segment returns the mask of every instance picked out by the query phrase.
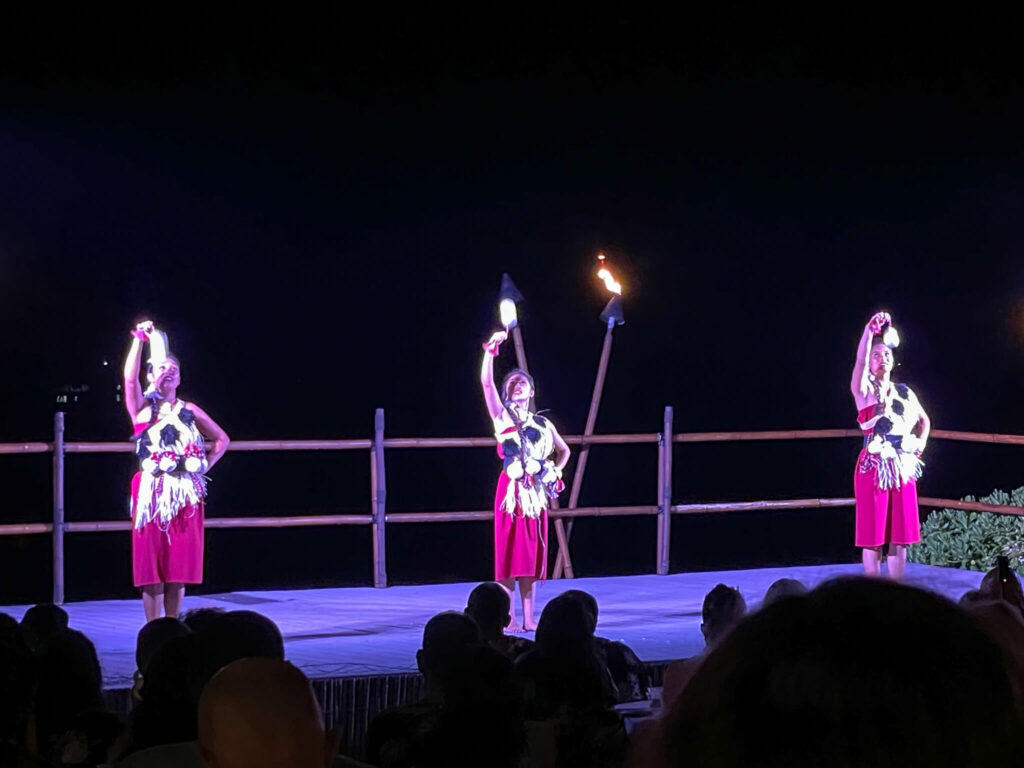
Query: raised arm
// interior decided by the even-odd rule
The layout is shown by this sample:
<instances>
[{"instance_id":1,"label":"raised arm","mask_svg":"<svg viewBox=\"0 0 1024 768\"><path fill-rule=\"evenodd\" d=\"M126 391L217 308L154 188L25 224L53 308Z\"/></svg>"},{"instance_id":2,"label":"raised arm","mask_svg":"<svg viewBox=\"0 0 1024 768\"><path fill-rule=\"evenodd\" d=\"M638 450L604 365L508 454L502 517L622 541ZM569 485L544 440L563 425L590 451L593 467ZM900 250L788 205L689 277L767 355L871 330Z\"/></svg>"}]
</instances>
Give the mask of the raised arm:
<instances>
[{"instance_id":1,"label":"raised arm","mask_svg":"<svg viewBox=\"0 0 1024 768\"><path fill-rule=\"evenodd\" d=\"M213 444L207 455L208 471L221 458L226 451L230 443L230 439L224 430L204 411L193 403L187 405L194 413L199 430L202 434L212 440Z\"/></svg>"},{"instance_id":2,"label":"raised arm","mask_svg":"<svg viewBox=\"0 0 1024 768\"><path fill-rule=\"evenodd\" d=\"M859 407L863 407L863 400L868 397L870 390L868 383L867 376L870 370L869 362L871 351L871 342L874 335L878 334L885 323L890 322L888 313L880 312L874 315L865 326L859 344L850 383L851 392Z\"/></svg>"},{"instance_id":3,"label":"raised arm","mask_svg":"<svg viewBox=\"0 0 1024 768\"><path fill-rule=\"evenodd\" d=\"M494 358L498 355L500 346L507 338L507 333L500 331L493 334L489 340L484 343L484 353L481 368L481 383L485 401L492 420L497 420L505 410L494 381Z\"/></svg>"},{"instance_id":4,"label":"raised arm","mask_svg":"<svg viewBox=\"0 0 1024 768\"><path fill-rule=\"evenodd\" d=\"M124 367L124 379L123 386L125 407L133 421L145 405L142 388L139 379L143 343L153 329L153 322L146 321L138 324L132 332L132 338L131 345L127 354Z\"/></svg>"}]
</instances>

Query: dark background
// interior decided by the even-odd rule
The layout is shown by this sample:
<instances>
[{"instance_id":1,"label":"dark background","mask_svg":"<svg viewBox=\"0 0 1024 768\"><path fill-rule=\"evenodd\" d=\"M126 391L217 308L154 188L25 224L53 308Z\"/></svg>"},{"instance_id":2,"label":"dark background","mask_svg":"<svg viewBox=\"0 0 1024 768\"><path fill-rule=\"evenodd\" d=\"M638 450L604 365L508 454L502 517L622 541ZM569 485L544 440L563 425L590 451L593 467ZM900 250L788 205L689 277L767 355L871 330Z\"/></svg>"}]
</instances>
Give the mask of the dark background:
<instances>
[{"instance_id":1,"label":"dark background","mask_svg":"<svg viewBox=\"0 0 1024 768\"><path fill-rule=\"evenodd\" d=\"M1024 417L1017 394L1024 379L1022 78L1006 20L944 16L752 17L738 8L664 19L566 10L536 16L386 9L374 15L253 17L230 5L183 19L45 15L4 25L0 146L1 441L51 440L55 396L66 385L90 387L69 409L67 439L126 439L130 423L114 398L131 325L145 315L166 329L183 367L182 395L199 403L236 439L369 437L375 407L384 407L391 436L484 435L490 430L477 380L481 341L497 326L496 293L501 272L509 272L527 297L519 312L541 405L567 435L583 428L604 329L596 318L607 297L592 271L596 253L606 252L625 287L627 322L617 333L597 431L658 432L664 405L675 406L677 431L851 426L855 416L847 385L859 334L872 311L888 308L903 336L896 377L914 386L938 428L1021 433ZM849 495L856 440L677 446L674 479L676 502ZM851 509L676 517L672 534L675 571L853 560ZM213 472L208 512L215 516L369 511L369 479L365 454L229 454ZM206 590L371 582L368 527L208 532ZM484 509L491 503L497 464L489 449L388 452L390 510ZM391 583L485 579L492 565L488 524L392 525L388 539ZM923 492L953 497L1023 484L1016 449L932 441ZM584 519L573 538L577 575L648 572L654 568L654 519ZM67 540L68 598L133 595L126 534L73 534ZM124 519L132 463L126 455L68 457L67 512L69 520ZM581 504L655 503L655 448L595 448ZM50 513L49 456L0 456L0 521L46 521ZM0 601L36 601L49 595L49 538L0 537Z\"/></svg>"}]
</instances>

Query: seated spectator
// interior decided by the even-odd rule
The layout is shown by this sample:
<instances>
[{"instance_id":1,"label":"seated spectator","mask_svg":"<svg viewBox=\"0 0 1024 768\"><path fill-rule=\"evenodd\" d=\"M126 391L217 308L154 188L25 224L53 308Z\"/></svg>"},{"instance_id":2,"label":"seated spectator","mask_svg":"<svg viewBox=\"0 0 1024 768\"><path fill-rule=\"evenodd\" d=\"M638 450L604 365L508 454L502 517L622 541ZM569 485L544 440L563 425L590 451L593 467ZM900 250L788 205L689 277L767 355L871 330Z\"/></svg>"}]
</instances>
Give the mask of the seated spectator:
<instances>
[{"instance_id":1,"label":"seated spectator","mask_svg":"<svg viewBox=\"0 0 1024 768\"><path fill-rule=\"evenodd\" d=\"M503 630L511 623L511 601L508 592L496 582L485 582L474 588L470 594L464 612L475 620L480 629L483 640L511 661L534 647L534 642L520 635L506 635Z\"/></svg>"},{"instance_id":2,"label":"seated spectator","mask_svg":"<svg viewBox=\"0 0 1024 768\"><path fill-rule=\"evenodd\" d=\"M196 758L197 753L188 744L196 739L198 700L208 681L227 664L245 658L267 658L283 660L284 654L283 639L276 625L268 618L252 611L241 610L219 614L198 632L171 639L155 654L144 675L139 707L132 713L129 742L121 754L132 756L133 764L141 760L132 754L141 751L149 752L143 765Z\"/></svg>"},{"instance_id":3,"label":"seated spectator","mask_svg":"<svg viewBox=\"0 0 1024 768\"><path fill-rule=\"evenodd\" d=\"M1016 607L1024 617L1024 592L1017 574L1013 570L1009 570L1005 582L1000 577L998 568L993 568L986 573L982 580L979 590L985 595L993 598L1005 600Z\"/></svg>"},{"instance_id":4,"label":"seated spectator","mask_svg":"<svg viewBox=\"0 0 1024 768\"><path fill-rule=\"evenodd\" d=\"M67 612L62 608L54 604L47 603L36 605L28 609L22 619L20 625L30 646L34 651L38 650L45 641L59 632L68 628L69 620Z\"/></svg>"},{"instance_id":5,"label":"seated spectator","mask_svg":"<svg viewBox=\"0 0 1024 768\"><path fill-rule=\"evenodd\" d=\"M644 664L630 647L621 641L615 641L596 635L599 609L597 600L590 594L582 590L570 589L561 594L577 600L584 609L591 620L591 631L594 649L600 664L607 670L616 692L616 700L620 703L645 700L650 697L650 677Z\"/></svg>"},{"instance_id":6,"label":"seated spectator","mask_svg":"<svg viewBox=\"0 0 1024 768\"><path fill-rule=\"evenodd\" d=\"M145 669L137 695L137 702L131 712L126 736L113 755L115 760L150 748L193 741L196 735L195 706L187 685L187 678L196 644L196 635L185 635L168 641L156 652Z\"/></svg>"},{"instance_id":7,"label":"seated spectator","mask_svg":"<svg viewBox=\"0 0 1024 768\"><path fill-rule=\"evenodd\" d=\"M996 643L963 611L937 595L875 578L830 582L803 597L779 601L743 621L709 653L664 721L666 745L661 763L665 766L733 768L743 766L868 766L884 768L913 765L941 768L1008 765L1018 759L1022 725L1005 662Z\"/></svg>"},{"instance_id":8,"label":"seated spectator","mask_svg":"<svg viewBox=\"0 0 1024 768\"><path fill-rule=\"evenodd\" d=\"M57 745L70 729L76 717L87 712L104 711L101 670L95 648L85 635L75 630L63 629L43 642L36 655L37 683L33 710L36 735L36 753L44 763L59 762L60 756L56 752Z\"/></svg>"},{"instance_id":9,"label":"seated spectator","mask_svg":"<svg viewBox=\"0 0 1024 768\"><path fill-rule=\"evenodd\" d=\"M196 640L188 674L188 687L196 707L203 688L216 672L231 662L246 658L261 658L284 659L284 640L276 624L265 616L251 610L236 610L219 615L194 635Z\"/></svg>"},{"instance_id":10,"label":"seated spectator","mask_svg":"<svg viewBox=\"0 0 1024 768\"><path fill-rule=\"evenodd\" d=\"M453 669L466 654L482 645L482 638L476 622L465 613L446 611L431 618L424 627L422 648L416 652L417 665L424 678L424 697L418 702L391 708L378 713L369 726L366 741L366 761L381 768L398 768L411 765L419 732L430 718L436 715L444 699L445 684Z\"/></svg>"},{"instance_id":11,"label":"seated spectator","mask_svg":"<svg viewBox=\"0 0 1024 768\"><path fill-rule=\"evenodd\" d=\"M33 694L36 680L35 660L23 633L14 619L6 614L0 614L0 766L28 765L29 753L35 751L35 745L27 742L31 718Z\"/></svg>"},{"instance_id":12,"label":"seated spectator","mask_svg":"<svg viewBox=\"0 0 1024 768\"><path fill-rule=\"evenodd\" d=\"M441 704L422 721L410 743L411 765L427 768L476 768L483 765L492 768L521 768L526 750L526 737L521 694L514 678L512 663L496 650L486 645L468 648L449 669L442 682Z\"/></svg>"},{"instance_id":13,"label":"seated spectator","mask_svg":"<svg viewBox=\"0 0 1024 768\"><path fill-rule=\"evenodd\" d=\"M705 641L705 651L701 655L672 662L666 667L663 679L663 691L662 696L665 707L670 707L680 694L708 651L724 638L743 617L746 612L746 603L738 589L719 584L708 592L703 601L701 630Z\"/></svg>"},{"instance_id":14,"label":"seated spectator","mask_svg":"<svg viewBox=\"0 0 1024 768\"><path fill-rule=\"evenodd\" d=\"M806 594L808 590L804 584L796 579L788 578L780 578L771 584L766 591L761 604L762 608L772 604L777 601L784 598L800 596Z\"/></svg>"},{"instance_id":15,"label":"seated spectator","mask_svg":"<svg viewBox=\"0 0 1024 768\"><path fill-rule=\"evenodd\" d=\"M137 634L136 647L136 671L134 676L133 695L137 698L146 670L155 654L169 641L176 638L191 634L189 627L179 619L172 617L161 617L145 623Z\"/></svg>"},{"instance_id":16,"label":"seated spectator","mask_svg":"<svg viewBox=\"0 0 1024 768\"><path fill-rule=\"evenodd\" d=\"M592 637L592 620L578 598L561 595L546 604L538 624L535 649L516 660L515 668L523 686L526 718L533 721L546 721L553 732L558 764L562 766L587 766L622 765L628 744L622 721L610 707L615 701L613 687L595 652Z\"/></svg>"},{"instance_id":17,"label":"seated spectator","mask_svg":"<svg viewBox=\"0 0 1024 768\"><path fill-rule=\"evenodd\" d=\"M198 710L198 745L205 764L210 768L323 768L330 765L337 751L337 733L325 731L322 713L309 681L301 671L287 662L266 657L240 659L229 664L214 675L201 694Z\"/></svg>"}]
</instances>

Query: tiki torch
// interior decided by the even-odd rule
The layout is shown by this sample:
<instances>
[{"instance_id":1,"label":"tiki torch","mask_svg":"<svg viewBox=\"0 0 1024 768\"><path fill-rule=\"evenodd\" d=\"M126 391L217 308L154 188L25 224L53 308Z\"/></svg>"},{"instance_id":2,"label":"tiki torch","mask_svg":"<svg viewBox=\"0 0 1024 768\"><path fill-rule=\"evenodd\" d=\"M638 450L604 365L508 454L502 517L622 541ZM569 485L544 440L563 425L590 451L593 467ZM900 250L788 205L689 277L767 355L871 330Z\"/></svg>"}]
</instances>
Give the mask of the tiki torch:
<instances>
[{"instance_id":1,"label":"tiki torch","mask_svg":"<svg viewBox=\"0 0 1024 768\"><path fill-rule=\"evenodd\" d=\"M499 291L499 310L501 322L507 333L511 331L515 349L518 368L528 372L527 364L521 330L518 324L517 303L523 301L523 296L507 273L503 273Z\"/></svg>"},{"instance_id":2,"label":"tiki torch","mask_svg":"<svg viewBox=\"0 0 1024 768\"><path fill-rule=\"evenodd\" d=\"M603 281L606 288L612 295L599 318L605 325L606 330L586 423L583 435L584 441L581 447L571 486L568 508L573 509L577 507L583 477L586 468L589 452L589 446L585 439L593 434L605 380L612 345L613 331L616 325L621 325L625 323L621 298L622 286L614 278L609 268L605 254L599 254L597 276ZM554 568L554 578L560 578L564 572L569 579L573 577L571 561L560 548ZM566 545L575 520L570 518L566 533Z\"/></svg>"}]
</instances>

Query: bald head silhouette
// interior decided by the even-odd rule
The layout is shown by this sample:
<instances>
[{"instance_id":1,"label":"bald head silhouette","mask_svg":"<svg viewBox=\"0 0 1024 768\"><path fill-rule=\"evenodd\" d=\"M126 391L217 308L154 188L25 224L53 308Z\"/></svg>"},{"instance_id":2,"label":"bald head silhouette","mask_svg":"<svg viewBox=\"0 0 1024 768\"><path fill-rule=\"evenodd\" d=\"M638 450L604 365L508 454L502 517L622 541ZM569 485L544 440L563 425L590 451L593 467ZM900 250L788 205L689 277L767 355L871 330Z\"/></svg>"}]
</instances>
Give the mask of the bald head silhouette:
<instances>
[{"instance_id":1,"label":"bald head silhouette","mask_svg":"<svg viewBox=\"0 0 1024 768\"><path fill-rule=\"evenodd\" d=\"M335 746L325 735L322 714L309 681L302 672L288 662L269 658L247 658L233 662L219 671L205 687L200 698L198 714L198 741L204 762L211 768L324 768L333 758Z\"/></svg>"}]
</instances>

